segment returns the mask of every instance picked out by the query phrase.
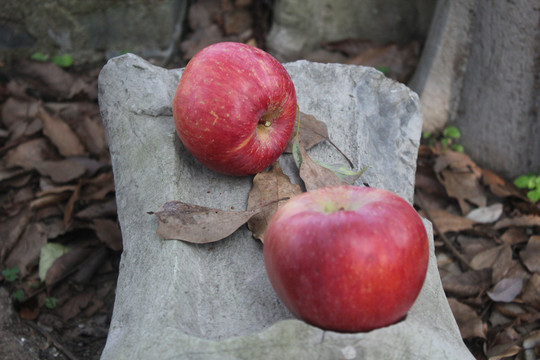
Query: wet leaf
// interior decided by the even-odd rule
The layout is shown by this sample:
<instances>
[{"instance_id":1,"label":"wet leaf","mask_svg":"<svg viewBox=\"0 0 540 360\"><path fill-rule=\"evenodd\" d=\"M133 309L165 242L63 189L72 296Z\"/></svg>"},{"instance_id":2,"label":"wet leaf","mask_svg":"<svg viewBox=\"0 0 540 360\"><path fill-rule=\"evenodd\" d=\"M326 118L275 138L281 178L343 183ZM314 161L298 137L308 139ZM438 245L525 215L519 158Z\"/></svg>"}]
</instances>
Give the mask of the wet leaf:
<instances>
[{"instance_id":1,"label":"wet leaf","mask_svg":"<svg viewBox=\"0 0 540 360\"><path fill-rule=\"evenodd\" d=\"M520 252L520 256L522 261L529 271L534 272L540 274L540 236L536 235L531 236L526 247Z\"/></svg>"},{"instance_id":2,"label":"wet leaf","mask_svg":"<svg viewBox=\"0 0 540 360\"><path fill-rule=\"evenodd\" d=\"M309 156L301 144L296 142L301 159L300 170L299 169L300 177L304 182L307 191L328 186L336 186L346 184L346 182L342 181L334 172L314 162Z\"/></svg>"},{"instance_id":3,"label":"wet leaf","mask_svg":"<svg viewBox=\"0 0 540 360\"><path fill-rule=\"evenodd\" d=\"M253 180L253 185L249 193L248 200L247 210L256 209L271 202L275 202L274 204L267 206L261 211L249 219L248 224L248 228L253 232L253 237L264 242L264 234L271 217L285 201L277 202L278 199L291 198L302 192L300 186L296 184L292 184L288 176L284 174L278 162L275 162L269 171L258 173Z\"/></svg>"},{"instance_id":4,"label":"wet leaf","mask_svg":"<svg viewBox=\"0 0 540 360\"><path fill-rule=\"evenodd\" d=\"M482 321L475 311L471 307L460 302L454 298L448 298L448 301L453 314L459 327L461 335L463 339L480 338L486 338L487 330L487 326Z\"/></svg>"},{"instance_id":5,"label":"wet leaf","mask_svg":"<svg viewBox=\"0 0 540 360\"><path fill-rule=\"evenodd\" d=\"M178 201L171 201L164 204L155 212L150 212L150 214L155 214L158 219L158 223L157 234L164 239L179 240L200 244L218 241L225 238L234 232L252 217L260 212L261 208L244 211L228 211L189 204Z\"/></svg>"},{"instance_id":6,"label":"wet leaf","mask_svg":"<svg viewBox=\"0 0 540 360\"><path fill-rule=\"evenodd\" d=\"M301 112L299 113L300 125L298 132L299 142L303 145L306 150L308 150L317 144L325 140L329 140L328 130L325 123L317 119L313 115L309 115ZM288 153L292 153L293 149L293 145L296 138L296 131L292 132L289 142L284 152ZM294 129L297 129L298 119L295 123Z\"/></svg>"},{"instance_id":7,"label":"wet leaf","mask_svg":"<svg viewBox=\"0 0 540 360\"><path fill-rule=\"evenodd\" d=\"M521 292L523 285L523 278L512 277L510 278L505 278L499 281L491 291L487 291L487 295L494 301L499 302L506 302L504 303L512 302Z\"/></svg>"}]
</instances>

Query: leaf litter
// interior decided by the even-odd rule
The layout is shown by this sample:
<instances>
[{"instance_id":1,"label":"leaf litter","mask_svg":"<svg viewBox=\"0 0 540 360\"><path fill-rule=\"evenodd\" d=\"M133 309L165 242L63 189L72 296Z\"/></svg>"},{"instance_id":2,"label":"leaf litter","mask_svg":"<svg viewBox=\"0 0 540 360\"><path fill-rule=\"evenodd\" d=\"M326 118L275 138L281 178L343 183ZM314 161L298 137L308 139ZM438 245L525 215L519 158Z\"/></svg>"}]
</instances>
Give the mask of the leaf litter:
<instances>
[{"instance_id":1,"label":"leaf litter","mask_svg":"<svg viewBox=\"0 0 540 360\"><path fill-rule=\"evenodd\" d=\"M528 339L540 330L540 227L539 204L529 201L523 192L491 170L481 168L465 154L442 150L436 146L422 144L419 152L415 191L415 202L421 215L428 216L434 225L436 251L443 286L465 343L477 359L531 359L540 357L540 343ZM526 340L534 345L525 347ZM445 193L440 192L440 184Z\"/></svg>"}]
</instances>

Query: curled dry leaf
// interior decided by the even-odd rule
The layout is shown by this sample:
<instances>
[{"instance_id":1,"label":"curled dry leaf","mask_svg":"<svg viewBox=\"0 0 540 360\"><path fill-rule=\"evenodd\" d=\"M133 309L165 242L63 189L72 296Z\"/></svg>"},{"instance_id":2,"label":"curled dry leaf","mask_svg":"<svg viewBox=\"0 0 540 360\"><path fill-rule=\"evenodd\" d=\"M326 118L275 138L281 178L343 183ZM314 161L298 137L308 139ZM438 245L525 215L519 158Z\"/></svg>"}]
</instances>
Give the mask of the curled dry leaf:
<instances>
[{"instance_id":1,"label":"curled dry leaf","mask_svg":"<svg viewBox=\"0 0 540 360\"><path fill-rule=\"evenodd\" d=\"M522 348L515 344L509 343L504 344L500 344L493 347L486 352L487 357L488 355L488 360L500 360L509 358L509 357L517 355L521 350Z\"/></svg>"},{"instance_id":2,"label":"curled dry leaf","mask_svg":"<svg viewBox=\"0 0 540 360\"><path fill-rule=\"evenodd\" d=\"M297 156L300 155L300 164L299 173L300 177L304 182L307 191L328 186L335 186L342 185L347 183L343 181L331 170L316 163L311 159L302 145L295 141L295 148L298 147L298 152L294 151L293 154Z\"/></svg>"},{"instance_id":3,"label":"curled dry leaf","mask_svg":"<svg viewBox=\"0 0 540 360\"><path fill-rule=\"evenodd\" d=\"M448 298L448 301L453 314L459 327L461 335L463 339L478 338L486 338L487 328L475 311L470 307L460 302L454 298Z\"/></svg>"},{"instance_id":4,"label":"curled dry leaf","mask_svg":"<svg viewBox=\"0 0 540 360\"><path fill-rule=\"evenodd\" d=\"M325 123L317 119L313 115L309 115L302 112L299 113L300 126L298 130L298 139L305 149L308 150L317 144L325 140L329 140L328 130ZM292 132L289 142L284 152L288 153L292 153L294 141L296 140L296 131ZM297 129L298 124L298 120L296 121L294 129Z\"/></svg>"},{"instance_id":5,"label":"curled dry leaf","mask_svg":"<svg viewBox=\"0 0 540 360\"><path fill-rule=\"evenodd\" d=\"M264 234L271 217L284 202L278 202L279 199L290 198L294 197L302 192L300 186L296 184L292 184L288 176L284 174L278 162L274 162L268 172L261 172L256 175L253 180L253 185L249 193L248 200L247 210L257 209L267 204L273 203L265 207L258 213L249 219L248 224L248 228L252 231L253 237L264 243Z\"/></svg>"},{"instance_id":6,"label":"curled dry leaf","mask_svg":"<svg viewBox=\"0 0 540 360\"><path fill-rule=\"evenodd\" d=\"M521 193L516 188L513 184L508 182L501 177L497 174L492 171L487 169L483 169L482 174L482 179L484 184L488 186L491 192L495 195L499 197L507 197L511 196L522 197Z\"/></svg>"},{"instance_id":7,"label":"curled dry leaf","mask_svg":"<svg viewBox=\"0 0 540 360\"><path fill-rule=\"evenodd\" d=\"M438 156L435 162L434 169L438 179L445 188L449 196L457 199L463 214L467 214L470 210L469 202L481 207L486 206L487 199L480 181L482 175L482 171L466 154L450 151L448 151Z\"/></svg>"},{"instance_id":8,"label":"curled dry leaf","mask_svg":"<svg viewBox=\"0 0 540 360\"><path fill-rule=\"evenodd\" d=\"M148 214L155 214L158 219L158 223L157 234L164 239L180 240L200 244L214 242L222 239L230 235L249 220L253 216L261 211L261 208L244 211L228 211L189 204L178 201L171 201L164 204L155 212L151 212Z\"/></svg>"},{"instance_id":9,"label":"curled dry leaf","mask_svg":"<svg viewBox=\"0 0 540 360\"><path fill-rule=\"evenodd\" d=\"M494 224L494 229L498 230L513 226L525 227L540 226L540 216L536 215L524 215L511 218L504 218L500 220Z\"/></svg>"},{"instance_id":10,"label":"curled dry leaf","mask_svg":"<svg viewBox=\"0 0 540 360\"><path fill-rule=\"evenodd\" d=\"M92 252L92 249L86 248L78 248L70 251L62 255L55 260L46 272L45 281L46 286L49 287L54 286L54 285L68 276L82 263L88 258Z\"/></svg>"}]
</instances>

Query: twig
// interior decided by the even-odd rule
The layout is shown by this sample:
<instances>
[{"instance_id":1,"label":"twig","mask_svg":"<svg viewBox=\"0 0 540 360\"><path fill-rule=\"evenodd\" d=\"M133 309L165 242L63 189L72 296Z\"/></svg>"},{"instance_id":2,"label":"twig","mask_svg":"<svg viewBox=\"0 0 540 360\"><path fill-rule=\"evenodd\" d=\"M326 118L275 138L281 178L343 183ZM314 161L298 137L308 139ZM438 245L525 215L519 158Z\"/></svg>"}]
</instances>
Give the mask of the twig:
<instances>
[{"instance_id":1,"label":"twig","mask_svg":"<svg viewBox=\"0 0 540 360\"><path fill-rule=\"evenodd\" d=\"M31 321L26 321L25 323L32 328L38 332L43 336L50 342L69 359L72 360L78 360L78 358L74 355L67 349L55 338L50 334L38 325Z\"/></svg>"},{"instance_id":2,"label":"twig","mask_svg":"<svg viewBox=\"0 0 540 360\"><path fill-rule=\"evenodd\" d=\"M468 270L474 270L467 260L454 246L450 241L439 228L437 224L433 220L432 216L427 208L424 204L423 197L418 191L417 194L417 198L420 206L424 212L427 218L432 224L435 231L439 236L442 240L444 244L450 251L461 263Z\"/></svg>"}]
</instances>

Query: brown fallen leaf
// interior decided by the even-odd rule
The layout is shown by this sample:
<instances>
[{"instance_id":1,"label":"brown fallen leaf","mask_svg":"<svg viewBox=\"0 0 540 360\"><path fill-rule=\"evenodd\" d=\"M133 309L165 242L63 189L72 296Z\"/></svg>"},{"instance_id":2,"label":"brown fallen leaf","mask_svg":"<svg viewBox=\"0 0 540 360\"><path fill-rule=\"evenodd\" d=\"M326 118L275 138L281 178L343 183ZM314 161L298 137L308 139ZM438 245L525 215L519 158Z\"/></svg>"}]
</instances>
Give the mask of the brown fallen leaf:
<instances>
[{"instance_id":1,"label":"brown fallen leaf","mask_svg":"<svg viewBox=\"0 0 540 360\"><path fill-rule=\"evenodd\" d=\"M510 218L504 218L500 220L494 224L494 229L498 230L513 226L525 227L540 226L540 216L534 215L523 215Z\"/></svg>"},{"instance_id":2,"label":"brown fallen leaf","mask_svg":"<svg viewBox=\"0 0 540 360\"><path fill-rule=\"evenodd\" d=\"M508 182L501 177L499 175L488 169L482 169L482 179L483 183L489 187L491 192L495 195L499 197L505 197L514 196L522 198L523 197L519 191L512 183Z\"/></svg>"},{"instance_id":3,"label":"brown fallen leaf","mask_svg":"<svg viewBox=\"0 0 540 360\"><path fill-rule=\"evenodd\" d=\"M158 220L157 234L161 237L165 239L179 240L201 244L218 241L225 238L234 232L256 214L263 210L260 208L244 211L229 211L189 204L178 201L171 201L164 204L155 212L148 212L157 216Z\"/></svg>"},{"instance_id":4,"label":"brown fallen leaf","mask_svg":"<svg viewBox=\"0 0 540 360\"><path fill-rule=\"evenodd\" d=\"M489 349L486 353L488 360L500 360L509 358L516 355L520 352L522 348L515 344L510 343L506 344L500 344L493 347Z\"/></svg>"},{"instance_id":5,"label":"brown fallen leaf","mask_svg":"<svg viewBox=\"0 0 540 360\"><path fill-rule=\"evenodd\" d=\"M529 271L538 273L540 274L540 235L535 235L531 236L526 247L520 253L520 257L522 261Z\"/></svg>"},{"instance_id":6,"label":"brown fallen leaf","mask_svg":"<svg viewBox=\"0 0 540 360\"><path fill-rule=\"evenodd\" d=\"M469 213L470 209L469 202L481 207L486 207L487 199L480 181L482 174L482 170L465 154L452 151L447 151L438 156L435 162L434 169L438 179L445 188L448 196L456 198L463 214Z\"/></svg>"},{"instance_id":7,"label":"brown fallen leaf","mask_svg":"<svg viewBox=\"0 0 540 360\"><path fill-rule=\"evenodd\" d=\"M39 226L35 223L31 223L26 228L7 257L5 263L6 268L18 267L20 271L20 278L24 278L28 273L31 267L37 264L39 259L41 249L47 242L47 238L41 231Z\"/></svg>"},{"instance_id":8,"label":"brown fallen leaf","mask_svg":"<svg viewBox=\"0 0 540 360\"><path fill-rule=\"evenodd\" d=\"M38 111L38 115L43 122L43 133L56 147L60 153L65 157L83 155L85 154L85 150L78 137L69 126L69 125L59 118L51 115L42 107Z\"/></svg>"},{"instance_id":9,"label":"brown fallen leaf","mask_svg":"<svg viewBox=\"0 0 540 360\"><path fill-rule=\"evenodd\" d=\"M454 298L448 298L448 302L458 325L460 330L461 335L463 339L480 338L486 339L487 329L487 325L483 323L479 316L477 314L471 307L460 302Z\"/></svg>"},{"instance_id":10,"label":"brown fallen leaf","mask_svg":"<svg viewBox=\"0 0 540 360\"><path fill-rule=\"evenodd\" d=\"M250 218L248 222L248 228L252 231L253 237L264 243L264 234L271 217L284 202L277 202L278 199L291 198L303 192L298 184L292 184L288 176L284 174L278 162L277 161L272 164L270 171L258 173L253 180L253 185L249 192L248 199L247 210L257 209L266 204L273 202L273 204L265 207L262 211Z\"/></svg>"},{"instance_id":11,"label":"brown fallen leaf","mask_svg":"<svg viewBox=\"0 0 540 360\"><path fill-rule=\"evenodd\" d=\"M64 322L66 322L76 316L88 306L92 300L93 294L90 292L84 292L75 294L69 298L66 302L59 307L56 311L61 317Z\"/></svg>"},{"instance_id":12,"label":"brown fallen leaf","mask_svg":"<svg viewBox=\"0 0 540 360\"><path fill-rule=\"evenodd\" d=\"M527 281L522 292L521 299L524 302L532 306L538 310L540 310L540 274L535 272L531 276Z\"/></svg>"},{"instance_id":13,"label":"brown fallen leaf","mask_svg":"<svg viewBox=\"0 0 540 360\"><path fill-rule=\"evenodd\" d=\"M111 249L115 251L122 251L122 238L120 229L117 223L114 221L106 219L93 219L94 227L97 235L100 240L104 243Z\"/></svg>"},{"instance_id":14,"label":"brown fallen leaf","mask_svg":"<svg viewBox=\"0 0 540 360\"><path fill-rule=\"evenodd\" d=\"M75 187L64 208L64 213L63 220L64 228L67 229L72 221L73 217L74 207L75 209L75 203L80 199L80 195L82 186L82 181L79 181L76 187Z\"/></svg>"},{"instance_id":15,"label":"brown fallen leaf","mask_svg":"<svg viewBox=\"0 0 540 360\"><path fill-rule=\"evenodd\" d=\"M4 157L4 161L7 168L18 167L25 169L33 169L45 160L51 160L55 158L54 154L54 150L45 138L38 138L27 141L8 151Z\"/></svg>"},{"instance_id":16,"label":"brown fallen leaf","mask_svg":"<svg viewBox=\"0 0 540 360\"><path fill-rule=\"evenodd\" d=\"M301 162L299 174L305 185L307 191L328 186L337 186L347 184L347 183L343 181L332 171L316 163L311 159L302 145L297 142L298 149L301 157Z\"/></svg>"},{"instance_id":17,"label":"brown fallen leaf","mask_svg":"<svg viewBox=\"0 0 540 360\"><path fill-rule=\"evenodd\" d=\"M116 200L113 198L105 201L97 202L76 213L74 217L85 219L92 219L102 217L109 217L117 215L117 211Z\"/></svg>"},{"instance_id":18,"label":"brown fallen leaf","mask_svg":"<svg viewBox=\"0 0 540 360\"><path fill-rule=\"evenodd\" d=\"M65 159L57 161L49 161L47 160L35 165L38 171L42 175L50 177L55 183L66 183L81 177L86 171L86 167L75 161L68 159Z\"/></svg>"},{"instance_id":19,"label":"brown fallen leaf","mask_svg":"<svg viewBox=\"0 0 540 360\"><path fill-rule=\"evenodd\" d=\"M491 285L491 269L487 268L479 270L471 270L464 273L456 274L449 273L441 277L445 293L461 297L473 297L479 295Z\"/></svg>"},{"instance_id":20,"label":"brown fallen leaf","mask_svg":"<svg viewBox=\"0 0 540 360\"><path fill-rule=\"evenodd\" d=\"M2 239L0 242L0 263L4 263L4 260L9 253L11 252L12 248L16 245L17 241L28 225L33 216L33 212L27 207L23 207L17 214L4 221L0 227L0 239Z\"/></svg>"},{"instance_id":21,"label":"brown fallen leaf","mask_svg":"<svg viewBox=\"0 0 540 360\"><path fill-rule=\"evenodd\" d=\"M444 233L449 232L460 232L460 231L472 229L475 223L475 222L464 217L457 215L451 213L444 210L434 209L436 210L430 210L430 215L433 221L437 226L440 232Z\"/></svg>"},{"instance_id":22,"label":"brown fallen leaf","mask_svg":"<svg viewBox=\"0 0 540 360\"><path fill-rule=\"evenodd\" d=\"M520 227L510 227L501 235L500 239L505 243L511 245L516 245L522 243L524 243L528 241L528 237L524 228Z\"/></svg>"},{"instance_id":23,"label":"brown fallen leaf","mask_svg":"<svg viewBox=\"0 0 540 360\"><path fill-rule=\"evenodd\" d=\"M493 268L492 281L496 283L508 275L515 264L515 260L512 259L512 250L510 246L505 244L506 245L500 245L486 250L479 253L471 260L470 264L473 269L478 270L486 268Z\"/></svg>"},{"instance_id":24,"label":"brown fallen leaf","mask_svg":"<svg viewBox=\"0 0 540 360\"><path fill-rule=\"evenodd\" d=\"M317 119L312 115L306 114L300 111L299 116L300 126L298 130L298 140L303 145L304 149L308 150L317 144L325 140L329 140L328 130L325 123ZM294 141L296 140L296 136L298 123L298 118L294 127L295 131L292 133L286 148L284 152L288 153L292 153Z\"/></svg>"},{"instance_id":25,"label":"brown fallen leaf","mask_svg":"<svg viewBox=\"0 0 540 360\"><path fill-rule=\"evenodd\" d=\"M511 302L520 294L523 287L523 278L517 277L511 277L502 279L497 283L491 291L487 291L487 295L494 301L499 302L503 302L507 303Z\"/></svg>"},{"instance_id":26,"label":"brown fallen leaf","mask_svg":"<svg viewBox=\"0 0 540 360\"><path fill-rule=\"evenodd\" d=\"M50 288L71 274L84 260L88 258L92 252L92 249L86 248L76 248L64 254L56 259L47 271L45 279L45 285Z\"/></svg>"}]
</instances>

